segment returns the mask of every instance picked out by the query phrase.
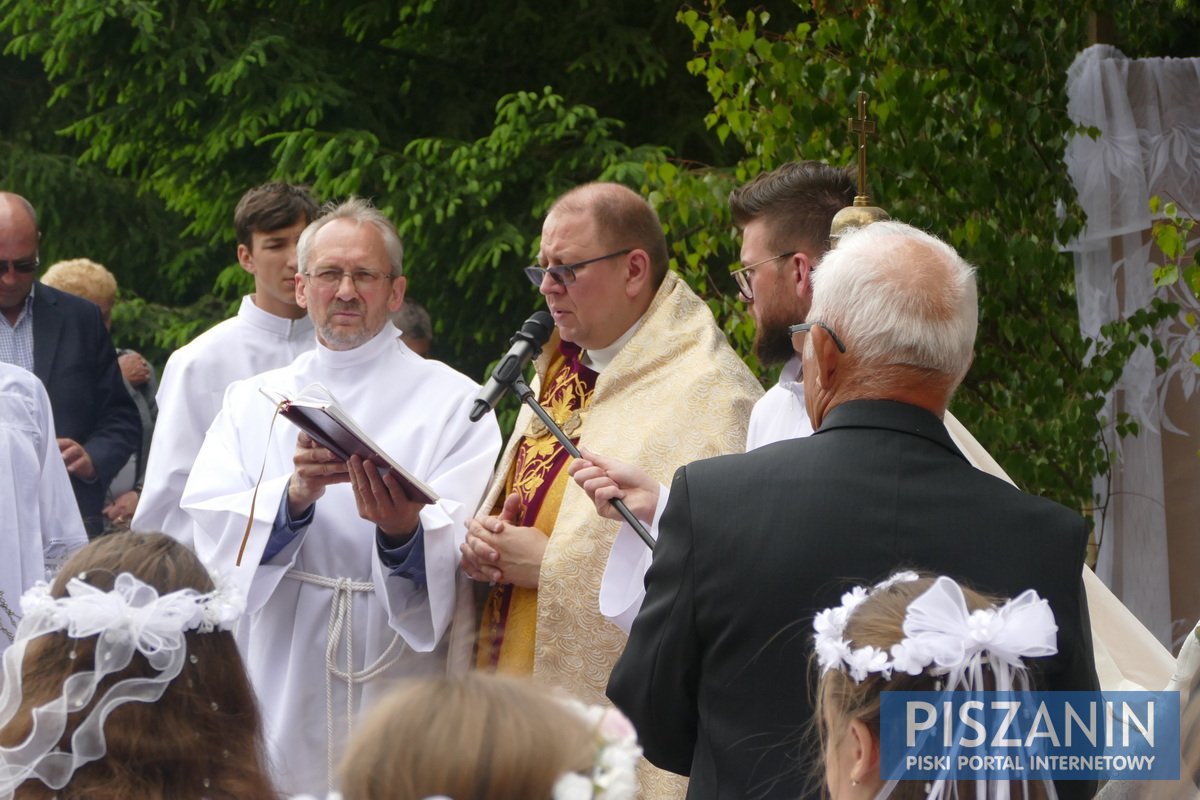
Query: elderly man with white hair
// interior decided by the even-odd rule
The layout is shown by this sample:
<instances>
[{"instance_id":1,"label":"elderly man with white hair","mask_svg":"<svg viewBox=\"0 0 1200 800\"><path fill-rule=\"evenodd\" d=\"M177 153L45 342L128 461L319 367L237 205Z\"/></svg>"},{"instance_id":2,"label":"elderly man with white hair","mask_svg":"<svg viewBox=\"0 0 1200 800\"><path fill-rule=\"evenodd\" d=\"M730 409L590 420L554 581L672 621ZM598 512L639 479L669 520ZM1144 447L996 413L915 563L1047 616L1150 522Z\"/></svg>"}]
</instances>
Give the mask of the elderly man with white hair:
<instances>
[{"instance_id":1,"label":"elderly man with white hair","mask_svg":"<svg viewBox=\"0 0 1200 800\"><path fill-rule=\"evenodd\" d=\"M875 581L903 566L953 576L985 592L1012 597L1031 587L1047 598L1058 622L1057 654L1038 663L1049 690L1098 689L1081 577L1088 528L1079 513L1026 493L971 466L954 445L942 420L949 400L970 366L977 324L975 271L949 245L911 226L887 221L847 234L813 273L813 302L805 323L791 327L803 359L806 404L816 433L739 454L689 464L676 472L652 565L646 576L647 595L607 690L610 697L636 723L647 758L656 765L691 777L688 798L793 798L817 791L795 763L802 752L794 736L809 723L813 708L804 681L810 654L808 624L816 610L831 606L856 582ZM1092 787L1077 781L1057 788L1066 797L1084 796Z\"/></svg>"}]
</instances>

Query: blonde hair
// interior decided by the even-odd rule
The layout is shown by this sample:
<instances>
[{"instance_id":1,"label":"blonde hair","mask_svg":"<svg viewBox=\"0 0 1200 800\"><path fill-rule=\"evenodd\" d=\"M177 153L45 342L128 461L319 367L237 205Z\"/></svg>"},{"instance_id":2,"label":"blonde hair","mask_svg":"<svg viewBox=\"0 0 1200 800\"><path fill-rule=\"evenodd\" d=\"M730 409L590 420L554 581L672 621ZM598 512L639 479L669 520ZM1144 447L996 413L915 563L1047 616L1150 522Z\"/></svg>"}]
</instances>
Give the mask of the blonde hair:
<instances>
[{"instance_id":1,"label":"blonde hair","mask_svg":"<svg viewBox=\"0 0 1200 800\"><path fill-rule=\"evenodd\" d=\"M529 681L483 673L469 673L463 676L416 679L400 683L368 716L349 743L340 771L342 794L345 800L416 800L441 794L458 800L549 800L558 777L570 771L589 772L595 755L595 738L585 719Z\"/></svg>"},{"instance_id":2,"label":"blonde hair","mask_svg":"<svg viewBox=\"0 0 1200 800\"><path fill-rule=\"evenodd\" d=\"M57 262L49 268L41 278L41 283L88 300L103 308L111 308L116 299L117 283L113 274L103 265L86 258L78 258Z\"/></svg>"},{"instance_id":3,"label":"blonde hair","mask_svg":"<svg viewBox=\"0 0 1200 800\"><path fill-rule=\"evenodd\" d=\"M830 744L851 720L858 720L865 724L877 741L880 735L881 693L885 691L917 692L938 690L937 677L925 671L914 676L897 669L888 677L875 671L858 683L846 671L831 669L822 674L816 693L813 721L817 730L823 762ZM909 605L933 586L935 578L925 575L915 580L897 582L873 592L853 610L846 622L844 638L852 648L874 646L886 652L905 638L903 626ZM984 595L959 582L968 611L984 610L1002 604L1003 598ZM926 797L925 781L898 781L889 797L918 799ZM1045 797L1041 782L1012 781L1010 785L1011 797ZM975 798L974 781L958 781L957 794L959 798Z\"/></svg>"}]
</instances>

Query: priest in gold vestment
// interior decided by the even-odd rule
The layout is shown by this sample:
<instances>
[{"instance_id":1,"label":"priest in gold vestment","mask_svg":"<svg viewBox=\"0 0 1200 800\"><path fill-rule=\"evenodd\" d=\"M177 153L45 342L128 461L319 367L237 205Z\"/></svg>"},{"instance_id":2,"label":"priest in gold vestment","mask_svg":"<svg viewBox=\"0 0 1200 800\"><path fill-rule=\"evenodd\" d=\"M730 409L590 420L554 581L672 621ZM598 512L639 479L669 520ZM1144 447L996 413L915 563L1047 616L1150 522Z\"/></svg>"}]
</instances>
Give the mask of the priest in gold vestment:
<instances>
[{"instance_id":1,"label":"priest in gold vestment","mask_svg":"<svg viewBox=\"0 0 1200 800\"><path fill-rule=\"evenodd\" d=\"M763 390L727 342L706 305L667 266L667 247L657 215L641 196L617 184L586 184L567 193L554 204L544 222L539 264L526 270L546 299L557 329L539 357L534 388L542 405L575 442L633 463L664 481L684 462L742 450L751 408ZM528 408L523 408L478 518L469 522L463 553L463 571L474 580L492 582L479 627L476 666L533 676L540 682L561 687L587 703L608 703L604 693L610 672L626 643L626 634L599 614L598 590L617 524L597 516L587 495L567 476L568 454ZM643 798L682 796L686 780L645 766L641 773Z\"/></svg>"}]
</instances>

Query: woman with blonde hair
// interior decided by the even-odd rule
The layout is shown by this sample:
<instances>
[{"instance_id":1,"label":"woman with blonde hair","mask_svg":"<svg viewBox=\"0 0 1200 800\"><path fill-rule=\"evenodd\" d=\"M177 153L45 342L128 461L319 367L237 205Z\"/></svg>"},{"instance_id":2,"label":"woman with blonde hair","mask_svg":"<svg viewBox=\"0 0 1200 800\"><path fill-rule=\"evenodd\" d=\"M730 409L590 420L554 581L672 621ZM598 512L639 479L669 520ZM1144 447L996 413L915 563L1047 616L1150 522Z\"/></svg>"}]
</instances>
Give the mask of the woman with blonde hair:
<instances>
[{"instance_id":1,"label":"woman with blonde hair","mask_svg":"<svg viewBox=\"0 0 1200 800\"><path fill-rule=\"evenodd\" d=\"M230 628L245 605L232 588L217 585L194 554L164 534L112 534L95 540L68 559L51 587L40 583L22 597L23 615L13 645L5 652L0 705L0 798L82 800L267 800L277 797L267 776L259 713Z\"/></svg>"},{"instance_id":2,"label":"woman with blonde hair","mask_svg":"<svg viewBox=\"0 0 1200 800\"><path fill-rule=\"evenodd\" d=\"M106 498L102 513L107 521L105 525L107 531L127 531L143 489L149 451L157 416L157 380L149 363L139 352L118 347L117 360L128 391L137 407L142 426L142 446L132 454L126 464L113 478L106 491ZM116 303L118 287L115 277L105 266L84 257L55 262L40 279L43 284L89 300L99 307L105 329L111 329L112 311Z\"/></svg>"},{"instance_id":3,"label":"woman with blonde hair","mask_svg":"<svg viewBox=\"0 0 1200 800\"><path fill-rule=\"evenodd\" d=\"M463 676L420 679L402 682L366 719L350 742L340 771L343 800L420 800L437 797L471 800L632 800L636 795L635 767L640 751L631 725L618 711L561 699L525 680L484 673L469 673Z\"/></svg>"}]
</instances>

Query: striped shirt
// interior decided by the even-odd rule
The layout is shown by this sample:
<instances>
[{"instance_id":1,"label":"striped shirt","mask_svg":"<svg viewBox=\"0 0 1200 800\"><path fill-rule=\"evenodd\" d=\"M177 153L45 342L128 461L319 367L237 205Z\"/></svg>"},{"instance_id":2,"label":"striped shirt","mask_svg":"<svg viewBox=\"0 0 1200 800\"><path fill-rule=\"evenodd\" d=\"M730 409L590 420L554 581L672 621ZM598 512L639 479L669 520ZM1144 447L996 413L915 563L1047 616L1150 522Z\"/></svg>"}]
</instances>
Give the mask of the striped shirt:
<instances>
[{"instance_id":1,"label":"striped shirt","mask_svg":"<svg viewBox=\"0 0 1200 800\"><path fill-rule=\"evenodd\" d=\"M33 345L33 314L32 310L33 296L33 287L26 297L23 308L15 323L10 323L5 315L0 314L0 361L20 366L31 372L34 370Z\"/></svg>"}]
</instances>

